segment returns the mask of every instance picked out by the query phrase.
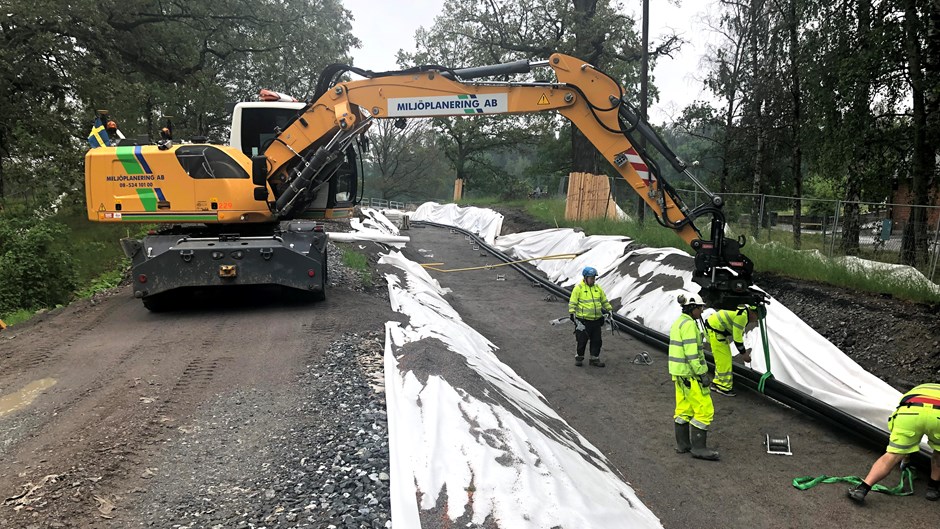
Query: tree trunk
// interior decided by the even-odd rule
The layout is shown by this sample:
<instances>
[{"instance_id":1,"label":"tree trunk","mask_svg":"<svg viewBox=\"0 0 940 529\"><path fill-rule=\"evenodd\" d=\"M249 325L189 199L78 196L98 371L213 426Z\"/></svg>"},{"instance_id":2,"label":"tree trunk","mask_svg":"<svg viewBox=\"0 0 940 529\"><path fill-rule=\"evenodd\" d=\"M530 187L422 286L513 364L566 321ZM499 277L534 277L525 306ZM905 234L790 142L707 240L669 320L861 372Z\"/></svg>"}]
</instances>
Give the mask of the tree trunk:
<instances>
[{"instance_id":1,"label":"tree trunk","mask_svg":"<svg viewBox=\"0 0 940 529\"><path fill-rule=\"evenodd\" d=\"M865 142L869 136L870 120L871 81L869 71L863 67L861 71L852 72L855 77L855 87L848 126L857 132L852 150L853 158L848 165L841 249L845 255L857 255L859 251L859 237L860 229L859 208L864 174L867 169L867 159L870 152ZM858 52L864 62L870 61L871 47L871 13L872 9L871 0L859 0L857 8L858 12L857 40Z\"/></svg>"},{"instance_id":2,"label":"tree trunk","mask_svg":"<svg viewBox=\"0 0 940 529\"><path fill-rule=\"evenodd\" d=\"M4 131L0 129L0 210L2 210L2 202L5 197L4 184L4 172L3 167L5 155L9 152L6 143L6 135Z\"/></svg>"},{"instance_id":3,"label":"tree trunk","mask_svg":"<svg viewBox=\"0 0 940 529\"><path fill-rule=\"evenodd\" d=\"M648 77L649 55L649 0L643 0L642 25L642 55L640 85L640 109L641 117L644 121L648 121ZM645 215L646 203L642 196L637 196L637 207L636 214L638 222L643 223L645 219ZM640 143L642 148L645 150L645 139L641 138Z\"/></svg>"},{"instance_id":4,"label":"tree trunk","mask_svg":"<svg viewBox=\"0 0 940 529\"><path fill-rule=\"evenodd\" d=\"M791 173L793 180L795 197L793 223L793 241L795 249L801 249L801 199L803 190L801 137L802 103L800 88L800 71L799 16L796 4L798 0L789 0L789 18L788 22L790 62L790 87L792 103L791 120Z\"/></svg>"},{"instance_id":5,"label":"tree trunk","mask_svg":"<svg viewBox=\"0 0 940 529\"><path fill-rule=\"evenodd\" d=\"M573 4L576 15L572 29L575 35L575 45L576 55L592 63L596 51L594 44L584 34L586 29L589 25L596 12L598 0L573 0ZM572 125L572 171L598 174L597 151L593 144L576 127Z\"/></svg>"},{"instance_id":6,"label":"tree trunk","mask_svg":"<svg viewBox=\"0 0 940 529\"><path fill-rule=\"evenodd\" d=\"M752 182L751 191L756 195L761 195L766 150L765 145L765 134L763 121L764 93L760 53L763 47L760 40L762 35L760 20L763 15L762 10L763 0L751 0L750 13L749 55L751 64L750 74L752 79L751 102L750 118L753 124L753 136L756 141L752 166ZM751 207L751 232L755 237L759 234L760 222L760 198L755 196Z\"/></svg>"},{"instance_id":7,"label":"tree trunk","mask_svg":"<svg viewBox=\"0 0 940 529\"><path fill-rule=\"evenodd\" d=\"M929 183L935 167L935 150L928 145L924 74L921 68L923 53L920 46L918 31L921 27L918 16L916 0L905 0L905 50L907 57L908 71L911 87L912 109L912 176L911 197L912 205L929 205ZM927 207L912 207L909 219L909 228L905 227L905 235L902 241L902 263L913 266L927 263Z\"/></svg>"}]
</instances>

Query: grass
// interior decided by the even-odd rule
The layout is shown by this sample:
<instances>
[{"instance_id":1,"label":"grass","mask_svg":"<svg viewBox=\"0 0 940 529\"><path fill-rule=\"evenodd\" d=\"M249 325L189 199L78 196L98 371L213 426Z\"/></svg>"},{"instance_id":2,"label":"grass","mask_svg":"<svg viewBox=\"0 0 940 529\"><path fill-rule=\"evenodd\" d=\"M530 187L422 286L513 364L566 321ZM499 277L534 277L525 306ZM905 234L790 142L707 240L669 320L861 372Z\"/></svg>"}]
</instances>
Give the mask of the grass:
<instances>
[{"instance_id":1,"label":"grass","mask_svg":"<svg viewBox=\"0 0 940 529\"><path fill-rule=\"evenodd\" d=\"M343 254L342 259L344 264L351 269L358 272L364 286L371 287L373 282L370 268L368 262L367 256L347 248L342 248Z\"/></svg>"},{"instance_id":2,"label":"grass","mask_svg":"<svg viewBox=\"0 0 940 529\"><path fill-rule=\"evenodd\" d=\"M120 283L129 267L129 260L125 257L120 245L120 239L124 237L141 237L152 225L140 224L101 223L89 221L83 208L73 207L64 207L52 219L69 227L69 236L65 242L69 248L79 288L74 292L74 297L79 299L89 297L99 291L114 287ZM24 322L33 317L35 312L24 309L20 309L0 316L9 327Z\"/></svg>"},{"instance_id":3,"label":"grass","mask_svg":"<svg viewBox=\"0 0 940 529\"><path fill-rule=\"evenodd\" d=\"M2 319L6 325L11 327L15 325L26 321L33 317L35 313L32 311L21 309L5 315L4 315Z\"/></svg>"},{"instance_id":4,"label":"grass","mask_svg":"<svg viewBox=\"0 0 940 529\"><path fill-rule=\"evenodd\" d=\"M152 225L137 224L103 223L89 221L84 210L63 211L56 215L55 220L69 227L71 234L70 244L72 248L72 256L79 285L88 285L98 281L103 274L108 274L128 266L119 239L126 237L141 237Z\"/></svg>"},{"instance_id":5,"label":"grass","mask_svg":"<svg viewBox=\"0 0 940 529\"><path fill-rule=\"evenodd\" d=\"M124 257L119 266L111 270L105 271L77 291L76 296L80 298L84 298L89 297L98 292L118 286L121 282L130 266L130 261Z\"/></svg>"},{"instance_id":6,"label":"grass","mask_svg":"<svg viewBox=\"0 0 940 529\"><path fill-rule=\"evenodd\" d=\"M925 289L922 283L900 275L858 268L836 260L823 257L810 250L818 250L825 255L828 243L820 234L802 233L802 251L791 248L792 242L792 233L785 230L762 230L761 240L757 243L746 244L743 253L753 261L757 271L834 285L879 294L890 294L896 298L925 303L940 303L940 295ZM673 247L692 253L689 245L673 231L659 225L654 218L648 217L645 223L607 219L598 219L586 221L568 221L564 219L564 199L550 199L501 202L496 199L474 200L472 205L484 207L488 205L508 207L519 207L535 218L558 227L581 228L587 235L625 235L644 245L654 247ZM699 228L708 230L706 225Z\"/></svg>"}]
</instances>

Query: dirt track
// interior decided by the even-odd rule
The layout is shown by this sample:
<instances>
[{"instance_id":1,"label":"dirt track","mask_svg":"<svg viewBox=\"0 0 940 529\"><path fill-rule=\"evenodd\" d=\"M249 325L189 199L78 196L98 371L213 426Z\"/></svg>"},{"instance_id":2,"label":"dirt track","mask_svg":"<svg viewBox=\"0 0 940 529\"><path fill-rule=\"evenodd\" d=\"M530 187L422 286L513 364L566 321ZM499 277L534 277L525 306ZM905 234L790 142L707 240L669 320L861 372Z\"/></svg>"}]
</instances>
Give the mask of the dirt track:
<instances>
[{"instance_id":1,"label":"dirt track","mask_svg":"<svg viewBox=\"0 0 940 529\"><path fill-rule=\"evenodd\" d=\"M220 443L211 455L194 450L195 443L216 437L228 440L237 425L239 439L249 439L258 466L285 466L276 448L286 442L274 429L290 430L301 402L290 395L305 395L320 380L303 374L322 359L330 343L346 332L380 332L385 321L396 318L382 297L338 286L330 289L325 304L282 304L264 293L207 299L174 313L150 314L124 288L94 303L84 300L0 335L0 394L9 395L35 381L54 379L56 384L36 394L33 403L0 417L0 527L173 527L181 524L166 515L156 518L140 506L155 490L170 487L189 490L194 475L224 469L238 447ZM893 526L902 519L907 527L935 527L940 505L924 501L922 480L915 497L895 498L873 495L862 510L847 502L842 485L824 485L802 493L789 485L793 477L818 474L845 475L863 473L878 454L829 428L747 391L733 400L716 396L717 418L709 441L723 452L721 463L702 462L672 453L672 395L662 354L651 350L652 366L632 364L634 355L649 348L623 335L605 339L606 369L573 367L571 328L549 326L547 321L565 314L565 306L507 268L505 281L495 281L495 270L433 275L454 292L447 297L465 320L499 346L498 356L537 388L559 413L612 460L666 527L714 527ZM420 262L419 247L433 251L433 258L455 268L488 262L462 240L445 230L413 228L408 256ZM765 433L791 435L794 457L765 455L761 443ZM224 413L229 426L209 431L207 419ZM315 440L316 424L297 430ZM232 464L227 475L256 470ZM266 398L238 406L249 393ZM213 527L188 518L186 527ZM179 473L163 474L170 460Z\"/></svg>"},{"instance_id":2,"label":"dirt track","mask_svg":"<svg viewBox=\"0 0 940 529\"><path fill-rule=\"evenodd\" d=\"M183 450L186 435L194 428L193 418L200 408L220 395L257 390L274 392L287 391L307 365L319 361L330 342L349 330L361 330L362 324L350 321L349 314L358 314L378 327L389 318L387 303L366 294L337 289L337 296L319 304L279 304L266 292L250 291L219 298L197 300L186 309L170 313L151 314L124 288L94 305L85 300L0 335L0 387L6 395L37 381L51 379L56 382L24 409L0 416L3 434L0 446L0 493L6 501L0 508L0 527L52 526L59 523L86 528L113 517L126 516L128 504L153 484L152 477L170 453ZM270 425L257 421L258 431L247 435L264 438Z\"/></svg>"}]
</instances>

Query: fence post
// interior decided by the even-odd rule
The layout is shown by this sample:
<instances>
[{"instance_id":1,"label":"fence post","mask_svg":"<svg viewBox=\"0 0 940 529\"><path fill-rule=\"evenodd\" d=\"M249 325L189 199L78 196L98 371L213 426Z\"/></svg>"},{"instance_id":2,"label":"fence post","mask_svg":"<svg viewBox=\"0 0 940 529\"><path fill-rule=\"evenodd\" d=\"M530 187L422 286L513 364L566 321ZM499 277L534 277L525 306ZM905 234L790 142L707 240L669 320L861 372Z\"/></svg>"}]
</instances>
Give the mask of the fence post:
<instances>
[{"instance_id":1,"label":"fence post","mask_svg":"<svg viewBox=\"0 0 940 529\"><path fill-rule=\"evenodd\" d=\"M758 211L759 218L757 240L759 240L759 237L763 228L764 220L765 203L765 199L766 195L762 194L760 196L759 213ZM768 230L769 232L769 225Z\"/></svg>"},{"instance_id":2,"label":"fence post","mask_svg":"<svg viewBox=\"0 0 940 529\"><path fill-rule=\"evenodd\" d=\"M930 278L933 282L935 276L937 267L940 260L940 216L938 216L937 227L936 225L935 232L933 254L932 258L933 262Z\"/></svg>"},{"instance_id":3,"label":"fence post","mask_svg":"<svg viewBox=\"0 0 940 529\"><path fill-rule=\"evenodd\" d=\"M830 227L831 239L829 255L830 260L833 256L836 236L836 227L838 226L839 222L841 206L840 207L841 201L836 199L835 206L835 214L833 218L833 222ZM825 239L825 219L824 217L822 225L823 235Z\"/></svg>"}]
</instances>

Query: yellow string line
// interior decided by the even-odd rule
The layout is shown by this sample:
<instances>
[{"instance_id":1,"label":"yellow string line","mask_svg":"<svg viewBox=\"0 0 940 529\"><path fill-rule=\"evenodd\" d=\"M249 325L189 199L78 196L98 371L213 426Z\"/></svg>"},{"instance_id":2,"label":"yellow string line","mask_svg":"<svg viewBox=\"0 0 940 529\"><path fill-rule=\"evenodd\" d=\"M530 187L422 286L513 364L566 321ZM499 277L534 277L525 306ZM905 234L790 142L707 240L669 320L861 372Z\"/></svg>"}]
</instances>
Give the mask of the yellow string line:
<instances>
[{"instance_id":1,"label":"yellow string line","mask_svg":"<svg viewBox=\"0 0 940 529\"><path fill-rule=\"evenodd\" d=\"M436 267L437 265L441 265L445 263L429 263L420 265L426 269L444 273L449 272L456 272L495 268L514 264L537 260L570 259L577 257L580 254L558 254L546 256L537 257L497 264L455 269L441 269Z\"/></svg>"}]
</instances>

